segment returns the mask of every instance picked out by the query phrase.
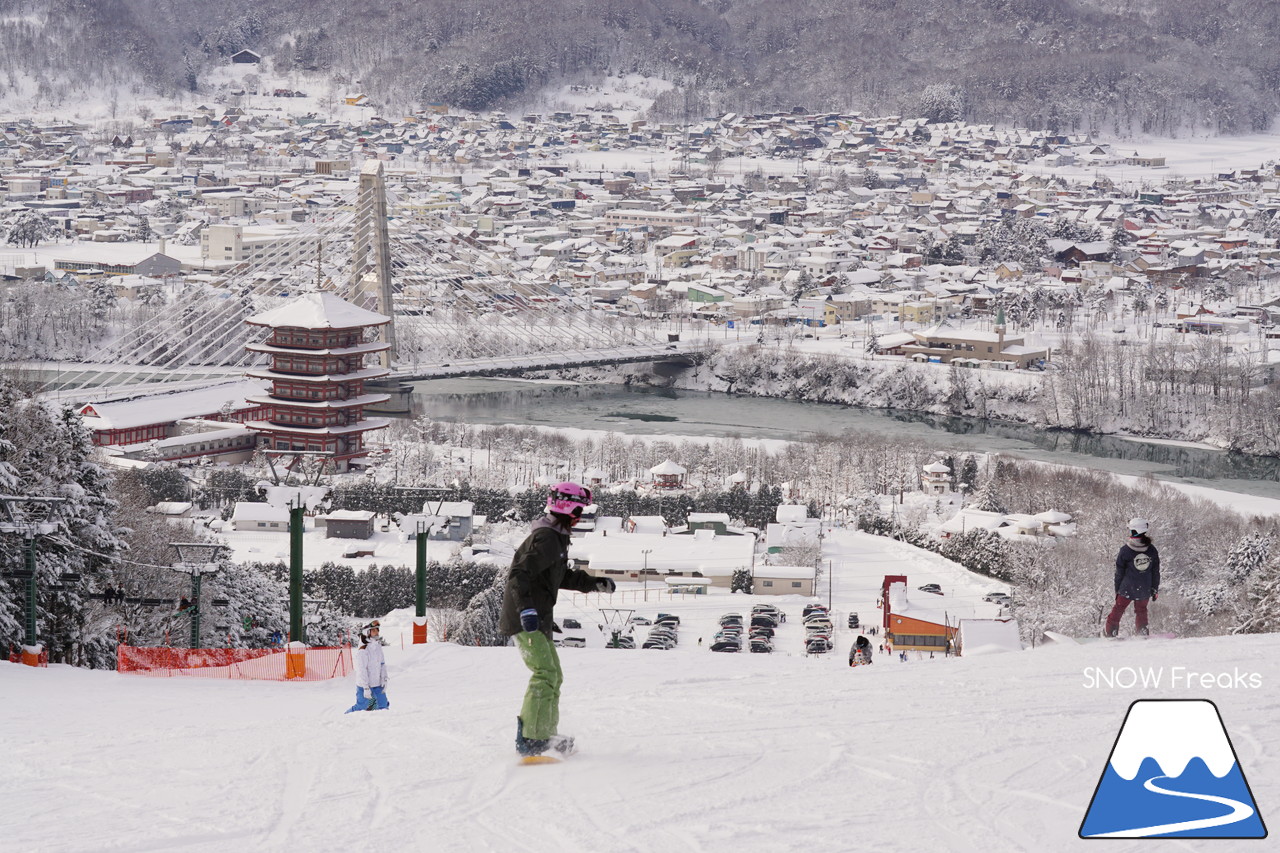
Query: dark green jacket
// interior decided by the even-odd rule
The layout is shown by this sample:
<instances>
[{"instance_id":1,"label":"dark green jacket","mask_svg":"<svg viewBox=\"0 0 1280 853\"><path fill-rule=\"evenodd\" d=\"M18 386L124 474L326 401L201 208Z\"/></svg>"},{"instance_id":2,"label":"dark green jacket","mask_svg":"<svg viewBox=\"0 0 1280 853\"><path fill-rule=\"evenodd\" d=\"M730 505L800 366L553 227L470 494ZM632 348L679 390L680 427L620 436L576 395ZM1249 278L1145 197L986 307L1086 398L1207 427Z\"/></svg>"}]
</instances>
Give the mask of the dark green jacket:
<instances>
[{"instance_id":1,"label":"dark green jacket","mask_svg":"<svg viewBox=\"0 0 1280 853\"><path fill-rule=\"evenodd\" d=\"M530 608L537 609L540 621L539 628L548 638L552 636L553 612L559 589L569 589L581 592L595 591L596 578L583 571L570 568L568 554L570 539L568 529L561 527L548 515L533 523L531 531L515 553L503 596L499 628L507 637L522 633L520 611Z\"/></svg>"}]
</instances>

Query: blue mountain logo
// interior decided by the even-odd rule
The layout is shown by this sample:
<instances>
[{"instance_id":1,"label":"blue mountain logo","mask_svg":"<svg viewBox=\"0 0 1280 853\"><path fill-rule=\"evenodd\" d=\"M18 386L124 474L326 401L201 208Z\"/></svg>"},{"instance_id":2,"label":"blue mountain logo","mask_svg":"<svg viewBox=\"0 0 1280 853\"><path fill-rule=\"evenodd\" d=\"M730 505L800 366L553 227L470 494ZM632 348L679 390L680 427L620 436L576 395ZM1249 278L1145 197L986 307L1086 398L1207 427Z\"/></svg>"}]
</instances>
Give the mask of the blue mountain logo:
<instances>
[{"instance_id":1,"label":"blue mountain logo","mask_svg":"<svg viewBox=\"0 0 1280 853\"><path fill-rule=\"evenodd\" d=\"M1078 834L1082 838L1265 838L1268 834L1215 704L1207 700L1138 700L1131 704Z\"/></svg>"}]
</instances>

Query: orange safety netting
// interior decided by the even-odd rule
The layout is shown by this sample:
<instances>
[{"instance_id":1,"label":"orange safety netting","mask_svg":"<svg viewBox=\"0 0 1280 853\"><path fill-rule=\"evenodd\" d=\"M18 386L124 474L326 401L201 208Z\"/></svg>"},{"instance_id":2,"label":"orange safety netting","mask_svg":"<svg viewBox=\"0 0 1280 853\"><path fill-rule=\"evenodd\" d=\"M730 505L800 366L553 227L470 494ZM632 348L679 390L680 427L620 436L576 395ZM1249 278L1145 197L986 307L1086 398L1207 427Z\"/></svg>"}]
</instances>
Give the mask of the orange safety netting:
<instances>
[{"instance_id":1,"label":"orange safety netting","mask_svg":"<svg viewBox=\"0 0 1280 853\"><path fill-rule=\"evenodd\" d=\"M117 668L119 672L165 677L181 676L235 679L317 681L346 676L352 669L350 648L323 647L311 648L295 653L280 649L221 648L193 649L162 647L133 647L121 644L117 650Z\"/></svg>"}]
</instances>

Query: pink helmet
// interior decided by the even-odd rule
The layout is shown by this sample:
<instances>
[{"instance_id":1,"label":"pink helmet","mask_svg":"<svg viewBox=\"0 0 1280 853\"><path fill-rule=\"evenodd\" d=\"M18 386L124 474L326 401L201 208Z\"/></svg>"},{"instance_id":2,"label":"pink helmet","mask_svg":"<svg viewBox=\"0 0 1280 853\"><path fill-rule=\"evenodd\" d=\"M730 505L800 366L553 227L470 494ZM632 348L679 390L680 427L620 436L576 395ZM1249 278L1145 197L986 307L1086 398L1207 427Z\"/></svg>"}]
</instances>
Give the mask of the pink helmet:
<instances>
[{"instance_id":1,"label":"pink helmet","mask_svg":"<svg viewBox=\"0 0 1280 853\"><path fill-rule=\"evenodd\" d=\"M592 503L592 493L589 488L573 482L561 482L551 487L546 506L546 511L574 517L580 517L584 508Z\"/></svg>"}]
</instances>

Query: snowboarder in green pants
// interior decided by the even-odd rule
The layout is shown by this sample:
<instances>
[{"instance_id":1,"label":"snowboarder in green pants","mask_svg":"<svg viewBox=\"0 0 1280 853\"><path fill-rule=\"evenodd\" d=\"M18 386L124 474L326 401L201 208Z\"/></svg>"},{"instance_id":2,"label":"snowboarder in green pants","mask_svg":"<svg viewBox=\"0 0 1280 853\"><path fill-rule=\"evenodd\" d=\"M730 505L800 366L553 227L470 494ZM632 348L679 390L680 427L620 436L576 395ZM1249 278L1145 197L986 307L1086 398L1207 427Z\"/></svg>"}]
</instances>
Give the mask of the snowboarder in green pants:
<instances>
[{"instance_id":1,"label":"snowboarder in green pants","mask_svg":"<svg viewBox=\"0 0 1280 853\"><path fill-rule=\"evenodd\" d=\"M613 592L616 586L611 579L594 577L586 572L570 567L568 556L570 532L592 500L591 490L576 483L562 482L552 487L546 506L546 514L533 523L531 531L515 553L504 593L499 627L506 636L513 636L531 676L517 723L516 746L521 756L537 756L549 750L565 754L574 751L573 738L558 734L559 700L563 674L557 651L552 641L555 605L560 588L583 592Z\"/></svg>"}]
</instances>

